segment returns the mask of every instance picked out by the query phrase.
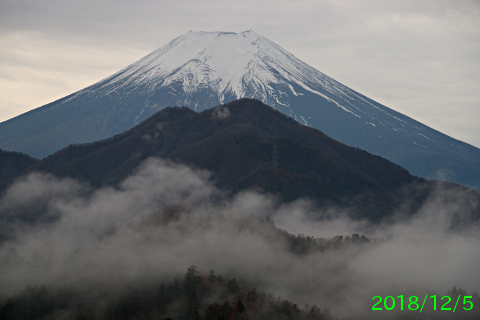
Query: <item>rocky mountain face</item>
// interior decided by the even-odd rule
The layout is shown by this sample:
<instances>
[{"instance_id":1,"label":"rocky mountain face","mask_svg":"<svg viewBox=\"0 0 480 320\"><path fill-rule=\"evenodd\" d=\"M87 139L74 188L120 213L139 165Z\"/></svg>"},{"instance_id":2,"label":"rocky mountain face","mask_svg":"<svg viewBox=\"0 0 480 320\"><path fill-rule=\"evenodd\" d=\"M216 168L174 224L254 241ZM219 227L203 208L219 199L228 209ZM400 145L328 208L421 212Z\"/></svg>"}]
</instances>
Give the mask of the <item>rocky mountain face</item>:
<instances>
[{"instance_id":1,"label":"rocky mountain face","mask_svg":"<svg viewBox=\"0 0 480 320\"><path fill-rule=\"evenodd\" d=\"M408 169L412 174L424 177L442 179L480 189L480 149L449 137L410 118L384 106L358 93L311 67L268 39L252 31L240 33L218 32L188 32L115 74L93 85L61 99L4 122L0 124L0 147L6 150L20 151L38 158L47 156L70 144L90 142L111 137L133 127L163 108L170 106L185 106L193 110L200 111L237 99L246 97L260 100L305 125L318 129L336 140L386 158Z\"/></svg>"}]
</instances>

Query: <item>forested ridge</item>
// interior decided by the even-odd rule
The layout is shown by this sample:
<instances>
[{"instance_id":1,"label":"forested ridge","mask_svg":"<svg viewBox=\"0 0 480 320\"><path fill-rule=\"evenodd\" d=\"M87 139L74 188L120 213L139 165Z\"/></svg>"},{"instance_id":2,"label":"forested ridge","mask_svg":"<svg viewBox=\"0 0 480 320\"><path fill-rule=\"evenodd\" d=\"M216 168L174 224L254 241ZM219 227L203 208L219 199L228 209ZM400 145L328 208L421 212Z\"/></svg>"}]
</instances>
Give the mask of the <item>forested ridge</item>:
<instances>
[{"instance_id":1,"label":"forested ridge","mask_svg":"<svg viewBox=\"0 0 480 320\"><path fill-rule=\"evenodd\" d=\"M176 276L172 275L158 276L146 281L124 281L116 285L101 280L88 279L88 270L95 272L96 266L86 264L77 271L73 270L65 275L79 277L72 281L59 280L49 284L29 286L16 294L0 302L0 319L79 319L88 320L92 319L121 320L135 319L190 320L285 319L307 319L316 320L351 319L342 317L338 318L319 299L317 304L310 305L302 301L291 301L269 291L261 289L262 281L258 279L238 277L233 273L219 274L213 270L206 272L191 264L182 275ZM390 240L378 238L371 239L359 234L321 238L299 234L295 235L275 226L274 222L268 217L248 216L234 221L235 228L243 233L260 232L268 241L283 242L290 255L300 260L311 255L325 255L326 259L329 253L350 251L361 252L381 245ZM37 269L55 269L55 264L48 256L36 255L30 260L23 257L21 252L11 249L0 263L0 271L19 269L35 273ZM161 230L184 219L191 214L188 208L181 206L171 206L165 208L162 215L148 222L150 228ZM480 301L477 293L469 294L464 289L454 287L451 291L445 294L453 297L470 295L474 306L478 306ZM423 319L448 319L449 313L426 311ZM467 319L478 314L477 307L471 311L458 310L456 314L458 319ZM75 250L63 258L75 264L76 259L82 259L85 253ZM194 218L199 224L206 223L202 228L208 228L209 218ZM418 319L419 314L410 313L413 319ZM157 273L162 275L161 266ZM189 227L195 227L190 220ZM292 269L291 274L298 273ZM335 273L343 271L339 268ZM427 294L434 294L433 290ZM372 297L365 297L368 301Z\"/></svg>"},{"instance_id":2,"label":"forested ridge","mask_svg":"<svg viewBox=\"0 0 480 320\"><path fill-rule=\"evenodd\" d=\"M233 275L223 276L210 269L209 273L201 272L197 266L191 264L182 277L167 277L163 281L153 280L149 283L127 283L113 289L107 284L77 280L72 283L29 286L19 293L0 302L0 319L171 319L232 319L334 319L328 310L315 305L299 305L266 291L258 290L255 281L237 278ZM327 250L341 250L345 247L354 246L372 245L370 239L358 234L328 238L317 238L300 234L295 235L277 227L269 217L250 216L234 222L240 232L259 232L272 241L281 241L289 252L298 258L310 254L320 254ZM30 260L23 257L22 252L11 249L0 263L0 271L7 270L22 269L34 273L38 270L55 269L55 263L47 256L37 254ZM149 225L160 230L184 219L185 215L191 215L188 208L181 206L165 207L162 215L149 221ZM84 252L77 250L64 257L65 261L76 261Z\"/></svg>"},{"instance_id":3,"label":"forested ridge","mask_svg":"<svg viewBox=\"0 0 480 320\"><path fill-rule=\"evenodd\" d=\"M223 320L252 319L300 319L323 320L334 319L328 309L322 309L315 305L311 306L307 304L301 307L289 301L246 285L234 277L229 278L218 275L212 270L207 274L202 274L196 266L192 265L187 270L183 279L176 278L169 282L163 282L158 285L148 289L133 289L109 298L104 301L96 301L85 296L86 292L81 293L71 288L53 289L43 286L30 287L8 300L0 309L0 318L5 320L16 319L53 319L65 317L73 319L106 319L110 320L145 319Z\"/></svg>"}]
</instances>

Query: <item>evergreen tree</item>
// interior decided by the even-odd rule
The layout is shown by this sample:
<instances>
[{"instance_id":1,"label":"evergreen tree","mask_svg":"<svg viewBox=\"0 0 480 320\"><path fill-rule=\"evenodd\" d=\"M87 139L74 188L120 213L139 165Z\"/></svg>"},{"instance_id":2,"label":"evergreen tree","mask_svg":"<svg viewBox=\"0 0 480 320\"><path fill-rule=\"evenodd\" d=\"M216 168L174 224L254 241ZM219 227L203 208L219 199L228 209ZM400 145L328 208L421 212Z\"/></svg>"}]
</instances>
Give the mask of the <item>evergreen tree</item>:
<instances>
[{"instance_id":1,"label":"evergreen tree","mask_svg":"<svg viewBox=\"0 0 480 320\"><path fill-rule=\"evenodd\" d=\"M237 311L238 309L239 313L243 313L245 310L245 306L240 299L237 304Z\"/></svg>"},{"instance_id":2,"label":"evergreen tree","mask_svg":"<svg viewBox=\"0 0 480 320\"><path fill-rule=\"evenodd\" d=\"M227 318L223 317L222 311L222 306L217 303L212 303L214 304L211 304L206 308L204 313L203 320L216 320L225 319Z\"/></svg>"},{"instance_id":3,"label":"evergreen tree","mask_svg":"<svg viewBox=\"0 0 480 320\"><path fill-rule=\"evenodd\" d=\"M213 284L214 283L217 281L217 278L215 274L215 271L212 270L211 269L208 277L208 281Z\"/></svg>"},{"instance_id":4,"label":"evergreen tree","mask_svg":"<svg viewBox=\"0 0 480 320\"><path fill-rule=\"evenodd\" d=\"M230 292L234 294L236 294L240 291L240 287L239 287L238 283L234 277L233 279L229 280L227 284L227 287Z\"/></svg>"},{"instance_id":5,"label":"evergreen tree","mask_svg":"<svg viewBox=\"0 0 480 320\"><path fill-rule=\"evenodd\" d=\"M184 290L184 297L185 295L187 305L186 310L186 318L189 319L195 316L196 312L198 311L200 299L200 287L201 279L199 275L198 267L192 264L188 269L185 275L184 280L183 286Z\"/></svg>"}]
</instances>

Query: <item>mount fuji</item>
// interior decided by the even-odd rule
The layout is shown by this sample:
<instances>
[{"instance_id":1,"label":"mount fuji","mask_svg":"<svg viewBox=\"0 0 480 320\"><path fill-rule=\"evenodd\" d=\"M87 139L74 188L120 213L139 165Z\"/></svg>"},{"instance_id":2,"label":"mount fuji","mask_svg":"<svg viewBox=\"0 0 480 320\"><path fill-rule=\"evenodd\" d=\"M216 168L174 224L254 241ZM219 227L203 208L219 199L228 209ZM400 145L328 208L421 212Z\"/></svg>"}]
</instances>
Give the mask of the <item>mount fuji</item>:
<instances>
[{"instance_id":1,"label":"mount fuji","mask_svg":"<svg viewBox=\"0 0 480 320\"><path fill-rule=\"evenodd\" d=\"M200 111L244 97L260 100L303 124L320 130L336 140L381 156L406 168L413 174L424 177L445 180L480 189L480 149L454 139L378 103L345 86L301 61L281 47L259 34L251 30L240 33L224 32L188 32L120 71L82 90L4 122L0 123L0 149L23 152L38 158L45 157L68 145L90 142L111 137L133 127L167 106L186 106L196 111Z\"/></svg>"}]
</instances>

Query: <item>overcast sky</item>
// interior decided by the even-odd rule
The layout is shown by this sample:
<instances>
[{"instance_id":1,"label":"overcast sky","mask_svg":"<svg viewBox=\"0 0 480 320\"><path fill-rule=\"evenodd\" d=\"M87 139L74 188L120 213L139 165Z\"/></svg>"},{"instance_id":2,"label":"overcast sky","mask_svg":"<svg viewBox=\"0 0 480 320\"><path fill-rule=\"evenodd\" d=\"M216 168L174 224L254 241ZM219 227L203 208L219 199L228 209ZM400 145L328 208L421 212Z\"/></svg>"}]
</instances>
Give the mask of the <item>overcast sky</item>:
<instances>
[{"instance_id":1,"label":"overcast sky","mask_svg":"<svg viewBox=\"0 0 480 320\"><path fill-rule=\"evenodd\" d=\"M444 0L322 0L264 0L260 1L196 0L158 1L138 0L0 0L0 122L72 93L104 78L133 62L187 31L227 31L240 32L251 29L275 42L305 62L351 88L387 106L453 137L480 147L480 0Z\"/></svg>"}]
</instances>

